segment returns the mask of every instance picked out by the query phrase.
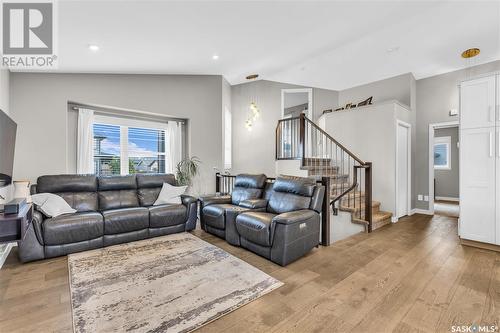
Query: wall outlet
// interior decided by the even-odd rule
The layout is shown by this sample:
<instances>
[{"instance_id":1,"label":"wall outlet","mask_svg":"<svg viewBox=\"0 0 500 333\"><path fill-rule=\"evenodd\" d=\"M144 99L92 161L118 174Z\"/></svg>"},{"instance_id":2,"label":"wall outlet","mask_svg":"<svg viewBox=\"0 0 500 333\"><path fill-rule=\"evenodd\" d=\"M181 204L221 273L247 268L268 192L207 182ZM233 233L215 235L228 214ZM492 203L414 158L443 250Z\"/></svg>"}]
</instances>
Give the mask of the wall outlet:
<instances>
[{"instance_id":1,"label":"wall outlet","mask_svg":"<svg viewBox=\"0 0 500 333\"><path fill-rule=\"evenodd\" d=\"M427 195L424 196L424 201L428 202L429 200L429 196Z\"/></svg>"},{"instance_id":2,"label":"wall outlet","mask_svg":"<svg viewBox=\"0 0 500 333\"><path fill-rule=\"evenodd\" d=\"M418 200L421 201L423 200L423 195L419 194L418 196Z\"/></svg>"}]
</instances>

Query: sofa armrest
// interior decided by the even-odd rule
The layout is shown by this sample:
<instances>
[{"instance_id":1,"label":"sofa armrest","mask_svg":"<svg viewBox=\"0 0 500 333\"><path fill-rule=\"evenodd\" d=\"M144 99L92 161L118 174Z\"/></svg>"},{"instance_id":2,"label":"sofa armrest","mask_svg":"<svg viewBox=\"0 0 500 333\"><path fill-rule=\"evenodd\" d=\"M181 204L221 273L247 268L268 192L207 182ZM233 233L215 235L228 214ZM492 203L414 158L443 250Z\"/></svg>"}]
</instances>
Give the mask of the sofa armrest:
<instances>
[{"instance_id":1,"label":"sofa armrest","mask_svg":"<svg viewBox=\"0 0 500 333\"><path fill-rule=\"evenodd\" d=\"M185 206L189 206L189 204L198 202L196 201L198 200L194 197L189 195L181 195L181 200L183 205Z\"/></svg>"},{"instance_id":2,"label":"sofa armrest","mask_svg":"<svg viewBox=\"0 0 500 333\"><path fill-rule=\"evenodd\" d=\"M202 207L215 204L229 204L232 202L231 197L230 195L226 195L224 196L208 196L200 197L199 199L201 203Z\"/></svg>"},{"instance_id":3,"label":"sofa armrest","mask_svg":"<svg viewBox=\"0 0 500 333\"><path fill-rule=\"evenodd\" d=\"M278 215L273 218L273 223L281 224L285 224L288 225L303 222L312 218L318 215L318 213L312 210L297 210L299 211L295 211L283 213Z\"/></svg>"},{"instance_id":4,"label":"sofa armrest","mask_svg":"<svg viewBox=\"0 0 500 333\"><path fill-rule=\"evenodd\" d=\"M41 245L44 245L44 242L42 232L42 226L43 222L45 219L44 215L42 213L35 209L33 209L32 223L35 234L38 241Z\"/></svg>"},{"instance_id":5,"label":"sofa armrest","mask_svg":"<svg viewBox=\"0 0 500 333\"><path fill-rule=\"evenodd\" d=\"M244 208L253 209L259 209L266 208L267 206L267 200L263 199L247 199L249 200L244 200L239 203L239 206Z\"/></svg>"}]
</instances>

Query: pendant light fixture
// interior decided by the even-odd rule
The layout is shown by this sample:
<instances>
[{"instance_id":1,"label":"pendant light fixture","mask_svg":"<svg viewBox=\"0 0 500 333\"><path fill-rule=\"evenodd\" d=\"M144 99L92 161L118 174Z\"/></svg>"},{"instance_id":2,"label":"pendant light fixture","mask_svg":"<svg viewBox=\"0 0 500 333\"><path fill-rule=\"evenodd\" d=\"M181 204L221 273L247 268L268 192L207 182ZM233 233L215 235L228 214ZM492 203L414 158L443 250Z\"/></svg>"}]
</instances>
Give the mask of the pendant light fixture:
<instances>
[{"instance_id":1,"label":"pendant light fixture","mask_svg":"<svg viewBox=\"0 0 500 333\"><path fill-rule=\"evenodd\" d=\"M260 116L260 110L257 104L257 88L256 84L252 84L254 85L250 87L250 92L249 111L249 115L245 123L245 127L246 127L248 131L251 131L254 123ZM246 79L250 81L251 83L256 80L259 76L258 74L247 75Z\"/></svg>"}]
</instances>

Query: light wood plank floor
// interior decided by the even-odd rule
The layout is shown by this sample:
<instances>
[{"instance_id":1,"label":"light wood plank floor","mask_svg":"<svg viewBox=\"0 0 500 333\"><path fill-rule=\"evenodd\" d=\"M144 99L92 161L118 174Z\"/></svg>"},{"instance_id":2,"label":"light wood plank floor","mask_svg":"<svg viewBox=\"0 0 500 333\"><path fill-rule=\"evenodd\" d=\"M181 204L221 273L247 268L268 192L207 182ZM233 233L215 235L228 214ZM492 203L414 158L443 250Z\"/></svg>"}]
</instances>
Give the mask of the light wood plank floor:
<instances>
[{"instance_id":1,"label":"light wood plank floor","mask_svg":"<svg viewBox=\"0 0 500 333\"><path fill-rule=\"evenodd\" d=\"M196 229L195 234L239 257L284 282L284 286L200 329L200 332L351 332L450 332L452 325L500 325L500 253L461 246L457 237L457 219L444 216L415 215L403 219L396 224L386 226L370 234L359 234L329 247L315 249L306 257L284 268L278 266L245 250L228 245L223 241ZM71 312L69 300L67 261L65 257L20 265L13 250L0 273L0 332L71 332Z\"/></svg>"}]
</instances>

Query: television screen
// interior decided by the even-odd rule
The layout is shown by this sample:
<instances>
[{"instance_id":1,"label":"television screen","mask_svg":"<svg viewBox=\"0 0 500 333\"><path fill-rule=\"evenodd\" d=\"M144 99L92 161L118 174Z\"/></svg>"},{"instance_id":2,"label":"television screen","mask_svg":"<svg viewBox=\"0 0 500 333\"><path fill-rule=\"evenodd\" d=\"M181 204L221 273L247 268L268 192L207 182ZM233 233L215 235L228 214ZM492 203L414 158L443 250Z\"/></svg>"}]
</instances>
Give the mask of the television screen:
<instances>
[{"instance_id":1,"label":"television screen","mask_svg":"<svg viewBox=\"0 0 500 333\"><path fill-rule=\"evenodd\" d=\"M12 180L13 165L17 125L7 114L0 110L0 187L6 186L10 184Z\"/></svg>"}]
</instances>

